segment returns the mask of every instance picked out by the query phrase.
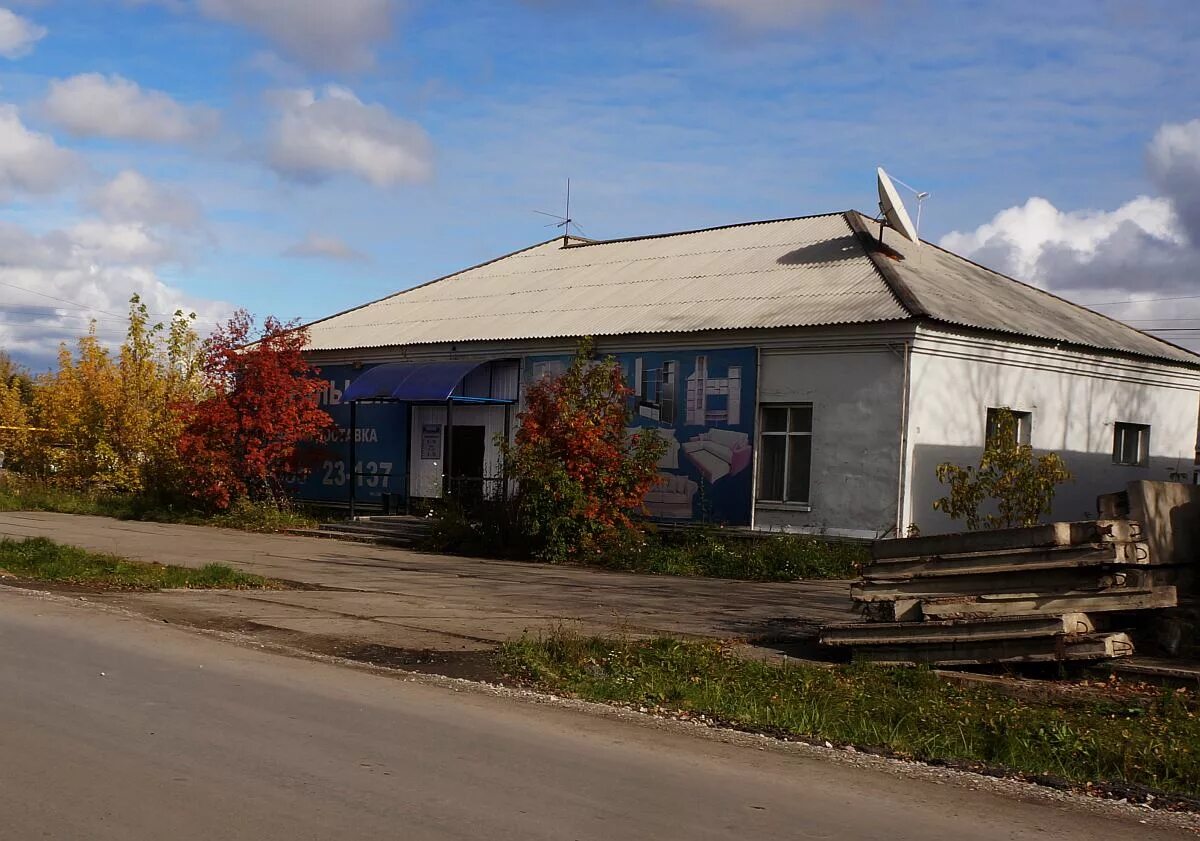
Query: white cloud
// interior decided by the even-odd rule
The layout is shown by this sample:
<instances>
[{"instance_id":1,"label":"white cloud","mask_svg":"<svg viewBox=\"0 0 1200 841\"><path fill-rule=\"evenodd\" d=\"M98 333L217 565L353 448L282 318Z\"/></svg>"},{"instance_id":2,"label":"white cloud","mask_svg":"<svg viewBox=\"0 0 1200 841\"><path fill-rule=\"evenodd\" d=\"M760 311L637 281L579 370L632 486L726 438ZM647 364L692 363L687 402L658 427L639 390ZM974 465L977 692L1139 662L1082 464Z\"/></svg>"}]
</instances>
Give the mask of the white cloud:
<instances>
[{"instance_id":1,"label":"white cloud","mask_svg":"<svg viewBox=\"0 0 1200 841\"><path fill-rule=\"evenodd\" d=\"M940 245L1019 279L1050 289L1108 289L1173 288L1185 283L1196 256L1188 243L1170 200L1140 196L1111 211L1062 211L1044 198L1033 197L1023 205L1007 209L971 232L953 232L942 238Z\"/></svg>"},{"instance_id":2,"label":"white cloud","mask_svg":"<svg viewBox=\"0 0 1200 841\"><path fill-rule=\"evenodd\" d=\"M347 89L333 85L325 87L323 97L308 89L289 91L274 96L280 113L270 140L269 163L282 174L303 180L317 180L340 173L355 175L377 186L391 186L399 183L425 180L432 175L432 147L427 135L419 126L395 116L379 104L364 104Z\"/></svg>"},{"instance_id":3,"label":"white cloud","mask_svg":"<svg viewBox=\"0 0 1200 841\"><path fill-rule=\"evenodd\" d=\"M1192 298L1200 272L1200 119L1181 124L1164 124L1150 142L1147 152L1148 168L1162 195L1135 197L1113 210L1061 210L1044 198L1034 197L1022 205L1003 210L973 231L949 233L939 244L1004 273L1084 302L1104 303L1100 309L1142 327L1168 328L1200 320L1200 312ZM1191 341L1189 333L1167 332L1164 337Z\"/></svg>"},{"instance_id":4,"label":"white cloud","mask_svg":"<svg viewBox=\"0 0 1200 841\"><path fill-rule=\"evenodd\" d=\"M48 118L77 136L135 140L164 143L192 141L211 131L216 125L216 113L207 107L182 105L164 92L143 88L135 82L115 74L106 76L96 73L85 73L62 80L52 81L43 107Z\"/></svg>"},{"instance_id":5,"label":"white cloud","mask_svg":"<svg viewBox=\"0 0 1200 841\"><path fill-rule=\"evenodd\" d=\"M94 211L105 221L117 223L136 223L173 228L179 230L190 230L200 226L203 212L194 197L184 191L156 184L134 170L125 170L84 198L84 205Z\"/></svg>"},{"instance_id":6,"label":"white cloud","mask_svg":"<svg viewBox=\"0 0 1200 841\"><path fill-rule=\"evenodd\" d=\"M1200 118L1183 124L1165 124L1156 134L1149 146L1147 158L1151 175L1159 189L1171 202L1193 245L1200 247Z\"/></svg>"},{"instance_id":7,"label":"white cloud","mask_svg":"<svg viewBox=\"0 0 1200 841\"><path fill-rule=\"evenodd\" d=\"M22 122L17 107L10 105L0 105L0 195L17 191L36 193L47 193L58 189L81 167L75 154L58 146L50 136L29 130Z\"/></svg>"},{"instance_id":8,"label":"white cloud","mask_svg":"<svg viewBox=\"0 0 1200 841\"><path fill-rule=\"evenodd\" d=\"M399 0L192 0L186 4L181 0L130 0L135 3L153 2L177 10L190 6L206 17L253 31L277 46L287 56L312 68L330 71L358 70L374 65L374 48L390 36Z\"/></svg>"},{"instance_id":9,"label":"white cloud","mask_svg":"<svg viewBox=\"0 0 1200 841\"><path fill-rule=\"evenodd\" d=\"M345 261L357 261L366 259L365 255L354 249L342 240L338 238L310 232L303 240L290 246L283 251L284 256L300 258L312 258Z\"/></svg>"},{"instance_id":10,"label":"white cloud","mask_svg":"<svg viewBox=\"0 0 1200 841\"><path fill-rule=\"evenodd\" d=\"M73 224L66 233L74 256L86 260L91 264L146 266L155 266L166 262L172 258L174 250L167 240L159 236L149 226L131 222L120 223L94 219L86 219Z\"/></svg>"},{"instance_id":11,"label":"white cloud","mask_svg":"<svg viewBox=\"0 0 1200 841\"><path fill-rule=\"evenodd\" d=\"M0 56L10 59L17 59L31 52L35 44L47 34L47 29L5 8L0 8Z\"/></svg>"},{"instance_id":12,"label":"white cloud","mask_svg":"<svg viewBox=\"0 0 1200 841\"><path fill-rule=\"evenodd\" d=\"M156 317L165 317L177 309L197 312L203 321L198 325L202 332L233 310L228 304L193 297L161 280L156 267L169 257L169 248L148 228L131 223L113 223L86 218L66 228L39 234L10 222L0 222L0 250L5 255L0 270L5 308L0 314L0 346L37 368L50 364L59 341L71 342L86 332L89 319L96 318L99 338L110 344L120 341L130 296L137 293Z\"/></svg>"},{"instance_id":13,"label":"white cloud","mask_svg":"<svg viewBox=\"0 0 1200 841\"><path fill-rule=\"evenodd\" d=\"M799 25L830 17L836 13L844 15L856 15L879 6L878 0L666 0L674 4L690 6L725 15L739 24L757 29L770 27Z\"/></svg>"},{"instance_id":14,"label":"white cloud","mask_svg":"<svg viewBox=\"0 0 1200 841\"><path fill-rule=\"evenodd\" d=\"M135 171L127 169L79 198L85 214L43 232L7 220L0 223L0 346L38 367L49 363L59 341L72 341L86 331L90 317L97 319L100 339L113 344L121 338L130 295L138 293L156 318L167 316L177 308L194 311L206 319L199 327L203 333L233 309L223 303L192 297L162 280L161 270L187 263L209 235L200 205L190 194L180 188L157 183Z\"/></svg>"}]
</instances>

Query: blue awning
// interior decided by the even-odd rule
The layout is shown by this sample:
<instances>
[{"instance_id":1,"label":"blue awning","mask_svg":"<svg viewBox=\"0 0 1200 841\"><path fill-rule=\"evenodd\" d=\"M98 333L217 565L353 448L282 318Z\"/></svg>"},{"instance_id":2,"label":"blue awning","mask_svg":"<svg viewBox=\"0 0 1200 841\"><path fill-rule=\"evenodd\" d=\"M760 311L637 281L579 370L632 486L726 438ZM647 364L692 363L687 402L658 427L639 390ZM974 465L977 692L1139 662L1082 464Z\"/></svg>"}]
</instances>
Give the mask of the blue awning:
<instances>
[{"instance_id":1,"label":"blue awning","mask_svg":"<svg viewBox=\"0 0 1200 841\"><path fill-rule=\"evenodd\" d=\"M393 400L413 402L444 402L450 398L465 376L485 363L476 361L414 363L407 362L382 364L365 371L346 388L343 398L345 402L365 400ZM471 402L481 402L477 399Z\"/></svg>"}]
</instances>

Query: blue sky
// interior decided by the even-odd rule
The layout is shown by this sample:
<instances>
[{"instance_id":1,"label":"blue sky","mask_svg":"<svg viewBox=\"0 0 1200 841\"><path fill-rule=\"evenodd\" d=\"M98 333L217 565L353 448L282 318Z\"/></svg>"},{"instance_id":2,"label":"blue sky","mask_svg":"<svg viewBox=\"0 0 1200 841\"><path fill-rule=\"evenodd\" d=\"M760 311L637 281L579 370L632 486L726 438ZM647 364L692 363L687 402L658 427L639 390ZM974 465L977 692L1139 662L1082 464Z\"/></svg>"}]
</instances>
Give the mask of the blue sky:
<instances>
[{"instance_id":1,"label":"blue sky","mask_svg":"<svg viewBox=\"0 0 1200 841\"><path fill-rule=\"evenodd\" d=\"M922 236L1086 303L1174 297L1104 309L1141 326L1200 327L1200 267L1200 4L1193 0L993 2L918 0L615 0L602 4L544 0L338 0L33 0L9 4L0 23L0 345L38 367L91 316L111 335L130 292L140 292L157 312L191 306L209 324L236 306L285 318L325 315L549 237L539 210L558 212L570 176L573 214L588 236L606 238L854 208L873 212L875 165L933 194L924 207Z\"/></svg>"}]
</instances>

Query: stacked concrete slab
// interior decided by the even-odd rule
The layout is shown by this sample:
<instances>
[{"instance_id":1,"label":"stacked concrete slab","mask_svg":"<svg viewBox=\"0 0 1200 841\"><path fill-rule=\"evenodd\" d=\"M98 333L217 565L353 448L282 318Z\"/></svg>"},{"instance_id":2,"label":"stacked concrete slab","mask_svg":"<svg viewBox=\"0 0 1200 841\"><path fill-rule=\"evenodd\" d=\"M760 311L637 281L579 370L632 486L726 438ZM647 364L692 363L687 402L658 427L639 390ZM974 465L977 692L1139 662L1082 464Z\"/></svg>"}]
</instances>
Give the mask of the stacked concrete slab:
<instances>
[{"instance_id":1,"label":"stacked concrete slab","mask_svg":"<svg viewBox=\"0 0 1200 841\"><path fill-rule=\"evenodd\" d=\"M1133 642L1125 629L1136 612L1176 606L1178 569L1170 557L1155 557L1139 523L1129 518L1048 524L1032 527L877 541L872 548L873 561L851 592L866 622L823 627L821 637L825 645L851 647L857 656L877 661L931 663L945 665L1102 659L1133 654Z\"/></svg>"}]
</instances>

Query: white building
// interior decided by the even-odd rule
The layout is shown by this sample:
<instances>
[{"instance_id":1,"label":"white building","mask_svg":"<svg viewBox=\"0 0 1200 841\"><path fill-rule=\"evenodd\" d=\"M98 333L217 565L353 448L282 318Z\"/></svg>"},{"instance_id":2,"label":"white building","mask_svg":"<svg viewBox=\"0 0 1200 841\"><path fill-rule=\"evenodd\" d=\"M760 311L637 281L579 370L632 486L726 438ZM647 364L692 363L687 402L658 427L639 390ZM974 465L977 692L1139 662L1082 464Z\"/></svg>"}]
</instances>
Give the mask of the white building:
<instances>
[{"instance_id":1,"label":"white building","mask_svg":"<svg viewBox=\"0 0 1200 841\"><path fill-rule=\"evenodd\" d=\"M931 504L944 493L934 473L939 462L976 463L984 446L989 410L1007 406L1020 415L1020 435L1039 451L1058 451L1077 478L1058 493L1053 517L1071 519L1094 515L1095 497L1136 478L1190 478L1196 449L1200 356L927 244L918 247L889 231L880 244L876 224L856 211L611 241L552 240L311 324L310 356L330 382L325 399L340 426L299 494L308 498L373 500L381 494L439 496L449 477L492 480L498 459L494 435L512 431L523 381L562 369L580 336L593 336L600 352L617 356L636 395L630 406L634 426L656 428L670 443L660 466L663 481L647 500L653 515L674 520L701 518L764 529L815 530L863 536L903 533L913 524L926 534L958 527ZM345 397L391 398L391 403L360 403L351 433Z\"/></svg>"}]
</instances>

